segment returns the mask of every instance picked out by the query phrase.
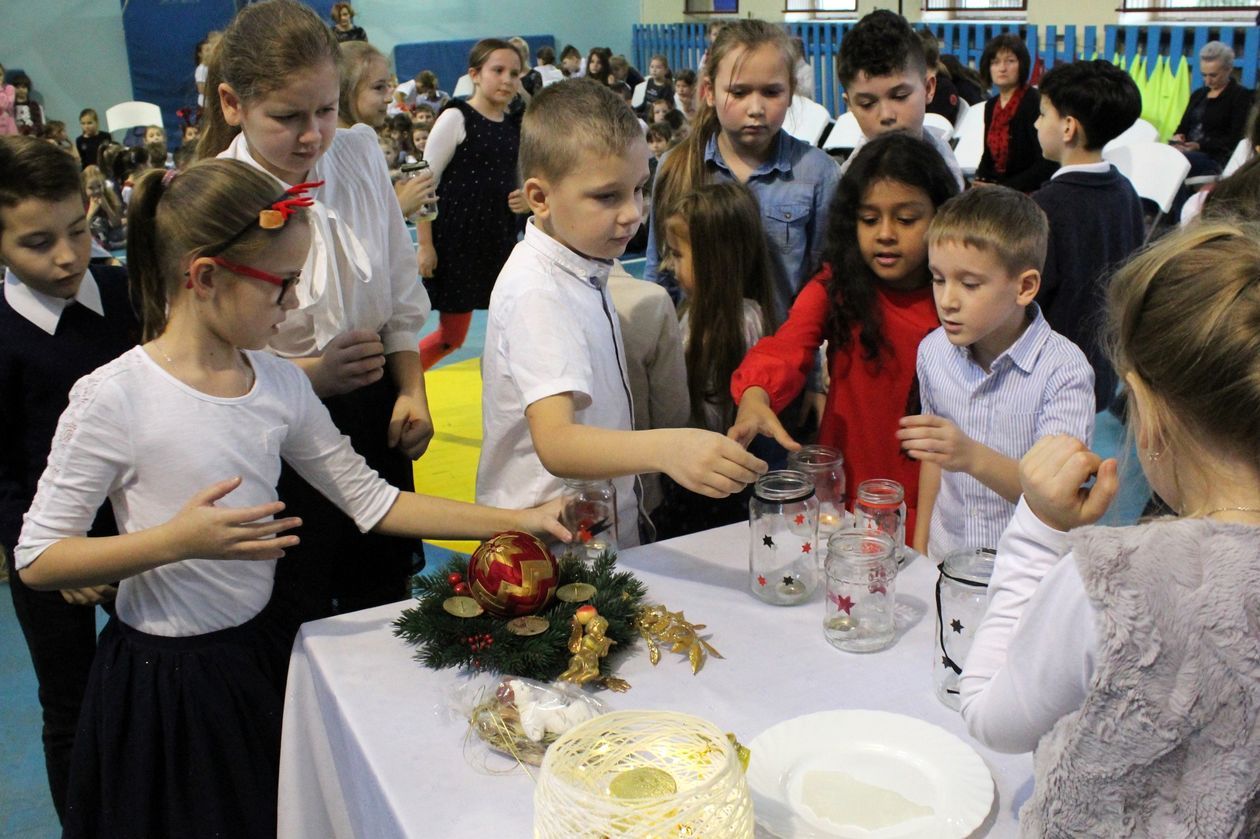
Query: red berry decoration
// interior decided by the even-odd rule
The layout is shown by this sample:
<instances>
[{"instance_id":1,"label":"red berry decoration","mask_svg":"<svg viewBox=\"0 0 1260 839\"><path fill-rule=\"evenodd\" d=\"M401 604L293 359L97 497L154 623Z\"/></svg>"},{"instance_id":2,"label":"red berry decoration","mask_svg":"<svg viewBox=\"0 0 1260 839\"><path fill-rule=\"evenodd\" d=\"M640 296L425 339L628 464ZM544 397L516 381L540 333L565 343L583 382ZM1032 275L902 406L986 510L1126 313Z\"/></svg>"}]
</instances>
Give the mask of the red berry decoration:
<instances>
[{"instance_id":1,"label":"red berry decoration","mask_svg":"<svg viewBox=\"0 0 1260 839\"><path fill-rule=\"evenodd\" d=\"M456 586L463 581L463 576L458 572L451 572L448 576L449 585Z\"/></svg>"},{"instance_id":2,"label":"red berry decoration","mask_svg":"<svg viewBox=\"0 0 1260 839\"><path fill-rule=\"evenodd\" d=\"M468 584L462 581L453 584L453 590L456 595L467 595L469 592Z\"/></svg>"},{"instance_id":3,"label":"red berry decoration","mask_svg":"<svg viewBox=\"0 0 1260 839\"><path fill-rule=\"evenodd\" d=\"M488 613L497 617L514 617L534 614L547 606L553 597L558 581L558 564L545 545L533 535L516 531L509 531L495 536L480 545L474 552L470 560L467 575L467 586L470 594Z\"/></svg>"}]
</instances>

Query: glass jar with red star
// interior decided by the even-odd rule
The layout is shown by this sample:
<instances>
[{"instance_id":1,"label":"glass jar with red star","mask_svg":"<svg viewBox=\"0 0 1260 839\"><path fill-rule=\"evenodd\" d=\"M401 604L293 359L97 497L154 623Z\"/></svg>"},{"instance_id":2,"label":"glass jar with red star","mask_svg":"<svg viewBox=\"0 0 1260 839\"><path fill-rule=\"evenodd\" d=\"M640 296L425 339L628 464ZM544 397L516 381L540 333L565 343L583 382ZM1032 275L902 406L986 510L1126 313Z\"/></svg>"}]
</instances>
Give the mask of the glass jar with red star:
<instances>
[{"instance_id":1,"label":"glass jar with red star","mask_svg":"<svg viewBox=\"0 0 1260 839\"><path fill-rule=\"evenodd\" d=\"M750 503L750 547L749 551L750 589L754 596L773 605L796 605L810 598L818 585L820 566L818 555L818 502L813 481L806 473L792 470L769 471L756 481Z\"/></svg>"},{"instance_id":2,"label":"glass jar with red star","mask_svg":"<svg viewBox=\"0 0 1260 839\"><path fill-rule=\"evenodd\" d=\"M595 480L563 479L561 523L574 536L567 547L566 556L583 560L594 559L609 551L617 551L616 536L618 531L616 490L612 480Z\"/></svg>"},{"instance_id":3,"label":"glass jar with red star","mask_svg":"<svg viewBox=\"0 0 1260 839\"><path fill-rule=\"evenodd\" d=\"M895 594L898 565L893 540L883 532L858 529L846 529L833 534L829 541L825 569L826 583L823 626L825 639L837 648L851 652L873 652L890 646L895 640Z\"/></svg>"}]
</instances>

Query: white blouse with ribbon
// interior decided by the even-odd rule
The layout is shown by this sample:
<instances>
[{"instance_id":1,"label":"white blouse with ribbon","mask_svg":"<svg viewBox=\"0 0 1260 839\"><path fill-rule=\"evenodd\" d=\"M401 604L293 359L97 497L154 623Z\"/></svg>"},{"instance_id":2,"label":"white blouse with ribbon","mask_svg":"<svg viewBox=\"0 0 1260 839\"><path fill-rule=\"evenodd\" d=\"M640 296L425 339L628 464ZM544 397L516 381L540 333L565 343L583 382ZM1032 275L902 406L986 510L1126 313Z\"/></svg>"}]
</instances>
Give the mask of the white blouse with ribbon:
<instances>
[{"instance_id":1,"label":"white blouse with ribbon","mask_svg":"<svg viewBox=\"0 0 1260 839\"><path fill-rule=\"evenodd\" d=\"M288 357L317 356L335 336L347 330L364 329L379 332L386 353L416 351L419 332L431 310L429 298L419 279L414 247L407 230L373 131L364 124L348 129L338 129L330 148L308 173L306 180L326 182L310 193L315 202L308 212L312 230L312 245L296 289L300 307L289 312L270 345L277 354ZM250 154L244 134L239 134L219 157L238 160L265 171ZM281 188L293 186L276 179Z\"/></svg>"}]
</instances>

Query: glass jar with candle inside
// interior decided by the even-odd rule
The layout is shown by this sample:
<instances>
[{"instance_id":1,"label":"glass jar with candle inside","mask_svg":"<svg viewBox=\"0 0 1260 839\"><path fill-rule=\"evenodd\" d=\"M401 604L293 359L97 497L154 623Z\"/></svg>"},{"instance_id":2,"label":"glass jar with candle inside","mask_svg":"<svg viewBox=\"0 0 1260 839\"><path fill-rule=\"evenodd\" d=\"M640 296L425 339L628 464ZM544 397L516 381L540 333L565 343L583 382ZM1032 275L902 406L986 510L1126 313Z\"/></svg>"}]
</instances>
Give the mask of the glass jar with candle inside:
<instances>
[{"instance_id":1,"label":"glass jar with candle inside","mask_svg":"<svg viewBox=\"0 0 1260 839\"><path fill-rule=\"evenodd\" d=\"M855 498L854 507L855 527L860 530L883 532L892 539L896 556L899 563L905 560L905 524L907 511L904 490L901 484L891 479L870 479L859 484Z\"/></svg>"},{"instance_id":2,"label":"glass jar with candle inside","mask_svg":"<svg viewBox=\"0 0 1260 839\"><path fill-rule=\"evenodd\" d=\"M788 468L803 472L813 479L819 506L819 539L824 545L831 534L848 526L845 498L846 485L843 468L844 460L842 453L837 449L821 445L807 445L789 455Z\"/></svg>"},{"instance_id":3,"label":"glass jar with candle inside","mask_svg":"<svg viewBox=\"0 0 1260 839\"><path fill-rule=\"evenodd\" d=\"M885 534L877 531L850 529L837 532L830 538L825 566L826 586L823 627L826 640L839 649L851 652L873 652L890 646L895 641L895 593L898 568L893 541Z\"/></svg>"},{"instance_id":4,"label":"glass jar with candle inside","mask_svg":"<svg viewBox=\"0 0 1260 839\"><path fill-rule=\"evenodd\" d=\"M582 560L593 559L608 551L617 550L616 535L618 531L616 490L612 480L593 480L563 479L561 523L573 536L565 552L566 558L574 558Z\"/></svg>"},{"instance_id":5,"label":"glass jar with candle inside","mask_svg":"<svg viewBox=\"0 0 1260 839\"><path fill-rule=\"evenodd\" d=\"M756 481L750 506L750 590L759 599L775 605L795 605L808 599L817 587L820 565L817 555L818 504L812 480L804 473L792 470L774 470L766 473Z\"/></svg>"}]
</instances>

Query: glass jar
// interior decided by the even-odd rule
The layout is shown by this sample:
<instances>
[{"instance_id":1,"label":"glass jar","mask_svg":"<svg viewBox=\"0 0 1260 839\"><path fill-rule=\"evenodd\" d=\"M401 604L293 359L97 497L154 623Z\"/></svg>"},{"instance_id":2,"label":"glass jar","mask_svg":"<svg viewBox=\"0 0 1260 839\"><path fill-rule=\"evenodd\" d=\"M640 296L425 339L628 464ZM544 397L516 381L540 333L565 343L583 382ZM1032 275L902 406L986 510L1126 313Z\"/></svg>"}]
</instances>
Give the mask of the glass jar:
<instances>
[{"instance_id":1,"label":"glass jar","mask_svg":"<svg viewBox=\"0 0 1260 839\"><path fill-rule=\"evenodd\" d=\"M996 551L988 548L972 548L949 552L942 562L936 588L936 638L933 670L936 696L945 704L955 710L959 708L958 681L976 630L987 608L987 587L992 575Z\"/></svg>"},{"instance_id":2,"label":"glass jar","mask_svg":"<svg viewBox=\"0 0 1260 839\"><path fill-rule=\"evenodd\" d=\"M817 554L818 503L812 480L804 473L791 470L777 470L766 473L756 481L750 503L750 546L749 553L750 589L755 596L773 605L795 605L809 598L817 587L820 563Z\"/></svg>"},{"instance_id":3,"label":"glass jar","mask_svg":"<svg viewBox=\"0 0 1260 839\"><path fill-rule=\"evenodd\" d=\"M870 530L849 529L839 531L830 538L825 566L826 584L823 627L826 640L839 649L851 652L873 652L890 646L895 641L895 594L898 566L893 542L886 534Z\"/></svg>"},{"instance_id":4,"label":"glass jar","mask_svg":"<svg viewBox=\"0 0 1260 839\"><path fill-rule=\"evenodd\" d=\"M844 457L838 449L820 445L807 445L789 455L788 462L789 468L806 473L813 479L819 506L819 540L825 543L831 534L848 526L845 505L845 477L843 469Z\"/></svg>"},{"instance_id":5,"label":"glass jar","mask_svg":"<svg viewBox=\"0 0 1260 839\"><path fill-rule=\"evenodd\" d=\"M906 508L904 489L898 482L890 479L869 479L858 485L854 506L855 528L862 530L883 532L893 540L898 563L904 560Z\"/></svg>"},{"instance_id":6,"label":"glass jar","mask_svg":"<svg viewBox=\"0 0 1260 839\"><path fill-rule=\"evenodd\" d=\"M414 223L435 221L438 215L438 207L436 203L427 202L420 205L416 212L408 219ZM420 172L430 169L428 161L422 159L411 163L405 163L399 168L403 179L408 180L418 177Z\"/></svg>"},{"instance_id":7,"label":"glass jar","mask_svg":"<svg viewBox=\"0 0 1260 839\"><path fill-rule=\"evenodd\" d=\"M608 551L617 551L616 538L618 531L616 490L612 480L589 480L563 479L561 523L573 536L565 552L566 558L593 559Z\"/></svg>"}]
</instances>

